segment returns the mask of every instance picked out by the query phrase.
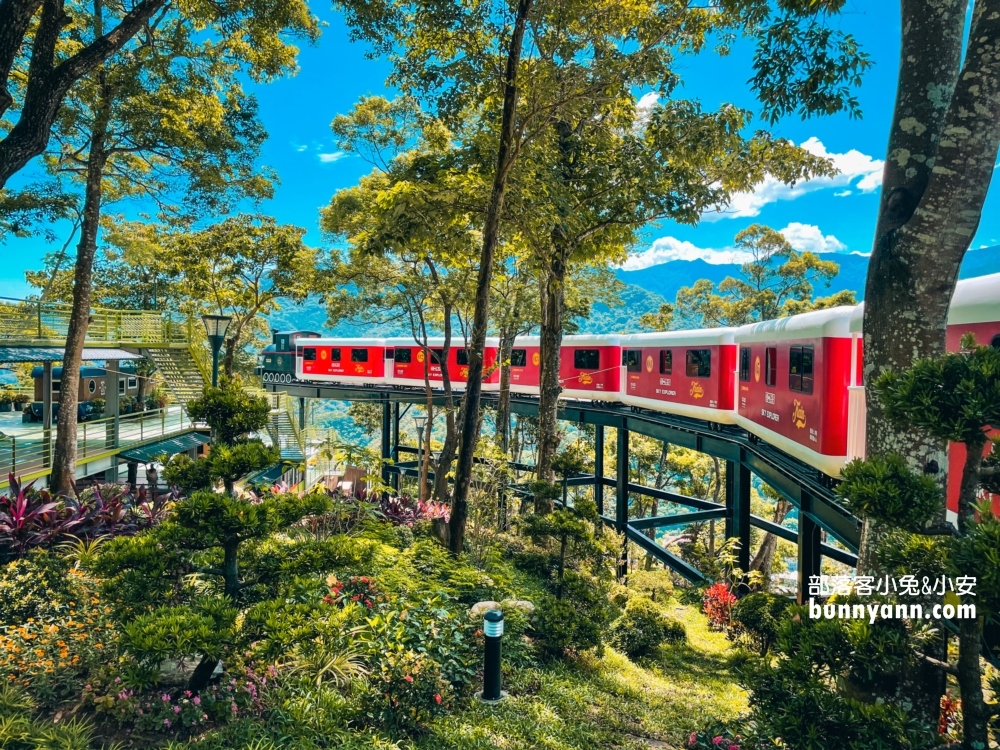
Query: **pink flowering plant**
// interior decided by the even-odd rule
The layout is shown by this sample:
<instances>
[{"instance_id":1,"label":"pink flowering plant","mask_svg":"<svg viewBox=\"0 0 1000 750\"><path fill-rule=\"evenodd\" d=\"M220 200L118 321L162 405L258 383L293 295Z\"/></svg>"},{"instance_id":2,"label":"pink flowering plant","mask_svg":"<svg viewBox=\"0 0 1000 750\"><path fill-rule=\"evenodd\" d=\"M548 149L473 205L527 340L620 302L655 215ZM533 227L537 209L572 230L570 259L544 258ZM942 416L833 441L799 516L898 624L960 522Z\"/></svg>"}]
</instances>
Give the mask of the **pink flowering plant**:
<instances>
[{"instance_id":1,"label":"pink flowering plant","mask_svg":"<svg viewBox=\"0 0 1000 750\"><path fill-rule=\"evenodd\" d=\"M743 740L741 736L720 728L704 732L691 732L685 747L689 750L748 750L748 746L743 744Z\"/></svg>"},{"instance_id":2,"label":"pink flowering plant","mask_svg":"<svg viewBox=\"0 0 1000 750\"><path fill-rule=\"evenodd\" d=\"M445 712L451 704L453 696L452 687L443 676L439 665L426 655L410 650L397 649L385 654L381 660L376 672L371 675L371 689L374 699L368 713L369 720L394 732L407 733L417 730L436 716Z\"/></svg>"},{"instance_id":3,"label":"pink flowering plant","mask_svg":"<svg viewBox=\"0 0 1000 750\"><path fill-rule=\"evenodd\" d=\"M258 716L266 711L264 695L274 675L273 669L259 673L247 667L238 677L229 677L209 686L198 695L186 690L180 692L163 688L149 691L137 691L128 687L117 677L107 686L87 684L83 692L83 701L93 707L96 713L101 714L129 731L161 733L170 736L188 736L212 725L223 724L242 716Z\"/></svg>"}]
</instances>

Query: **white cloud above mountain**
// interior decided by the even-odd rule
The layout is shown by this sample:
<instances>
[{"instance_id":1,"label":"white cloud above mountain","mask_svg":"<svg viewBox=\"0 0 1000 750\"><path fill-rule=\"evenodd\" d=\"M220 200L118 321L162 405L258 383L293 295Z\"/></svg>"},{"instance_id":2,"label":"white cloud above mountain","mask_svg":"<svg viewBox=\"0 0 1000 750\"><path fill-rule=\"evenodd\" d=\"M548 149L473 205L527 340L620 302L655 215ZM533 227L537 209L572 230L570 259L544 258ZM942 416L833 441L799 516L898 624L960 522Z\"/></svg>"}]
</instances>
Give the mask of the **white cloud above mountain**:
<instances>
[{"instance_id":1,"label":"white cloud above mountain","mask_svg":"<svg viewBox=\"0 0 1000 750\"><path fill-rule=\"evenodd\" d=\"M774 177L768 176L753 192L736 194L726 210L703 215L704 221L718 221L724 219L754 217L759 215L763 207L775 202L793 200L809 193L827 189L839 188L838 196L848 195L852 192L871 193L881 185L884 162L854 149L841 153L831 153L817 137L811 137L799 145L816 156L830 159L839 174L829 177L820 177L799 182L792 186L783 183Z\"/></svg>"},{"instance_id":2,"label":"white cloud above mountain","mask_svg":"<svg viewBox=\"0 0 1000 750\"><path fill-rule=\"evenodd\" d=\"M668 236L656 239L647 249L630 256L622 266L622 270L629 271L640 270L672 261L681 260L687 261L700 260L713 265L730 264L741 264L752 260L752 255L748 252L735 247L709 248L700 247L691 242ZM792 222L779 231L795 249L801 252L828 253L844 253L849 247L832 234L824 235L818 226L796 222Z\"/></svg>"},{"instance_id":3,"label":"white cloud above mountain","mask_svg":"<svg viewBox=\"0 0 1000 750\"><path fill-rule=\"evenodd\" d=\"M791 222L783 229L779 230L792 247L800 252L827 253L847 251L847 246L833 235L824 235L818 226L796 222Z\"/></svg>"}]
</instances>

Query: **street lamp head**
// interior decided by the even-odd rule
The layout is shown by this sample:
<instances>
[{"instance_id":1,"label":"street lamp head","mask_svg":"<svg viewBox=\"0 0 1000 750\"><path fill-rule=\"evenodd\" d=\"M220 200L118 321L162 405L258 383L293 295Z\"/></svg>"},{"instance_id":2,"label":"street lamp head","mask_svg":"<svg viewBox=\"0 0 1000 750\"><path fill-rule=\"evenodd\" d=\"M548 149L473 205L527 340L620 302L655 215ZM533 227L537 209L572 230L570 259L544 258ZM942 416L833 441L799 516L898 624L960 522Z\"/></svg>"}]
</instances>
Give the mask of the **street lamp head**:
<instances>
[{"instance_id":1,"label":"street lamp head","mask_svg":"<svg viewBox=\"0 0 1000 750\"><path fill-rule=\"evenodd\" d=\"M422 433L425 427L428 418L424 415L416 415L412 418L419 433Z\"/></svg>"},{"instance_id":2,"label":"street lamp head","mask_svg":"<svg viewBox=\"0 0 1000 750\"><path fill-rule=\"evenodd\" d=\"M210 340L216 338L220 339L224 338L232 320L232 316L204 314L202 318L208 336Z\"/></svg>"},{"instance_id":3,"label":"street lamp head","mask_svg":"<svg viewBox=\"0 0 1000 750\"><path fill-rule=\"evenodd\" d=\"M502 611L497 609L488 610L484 615L484 619L483 630L485 635L491 637L498 637L502 636L504 629L504 617Z\"/></svg>"}]
</instances>

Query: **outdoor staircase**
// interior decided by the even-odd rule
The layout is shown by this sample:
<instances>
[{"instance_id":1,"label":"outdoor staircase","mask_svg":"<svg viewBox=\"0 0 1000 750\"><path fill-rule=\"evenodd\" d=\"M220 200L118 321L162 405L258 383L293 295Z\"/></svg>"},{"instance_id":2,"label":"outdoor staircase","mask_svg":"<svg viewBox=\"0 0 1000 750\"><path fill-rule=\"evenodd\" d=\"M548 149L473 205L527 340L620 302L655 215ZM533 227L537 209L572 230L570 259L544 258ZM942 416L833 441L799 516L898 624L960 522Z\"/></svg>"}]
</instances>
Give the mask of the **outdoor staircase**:
<instances>
[{"instance_id":1,"label":"outdoor staircase","mask_svg":"<svg viewBox=\"0 0 1000 750\"><path fill-rule=\"evenodd\" d=\"M299 429L291 405L291 400L286 393L272 393L268 395L271 405L270 418L268 426L268 430L273 445L279 448L282 460L300 462L304 460L303 438Z\"/></svg>"},{"instance_id":2,"label":"outdoor staircase","mask_svg":"<svg viewBox=\"0 0 1000 750\"><path fill-rule=\"evenodd\" d=\"M206 383L206 378L193 354L189 348L150 348L144 350L145 355L153 361L169 389L178 403L184 406L193 399L200 397L203 393Z\"/></svg>"}]
</instances>

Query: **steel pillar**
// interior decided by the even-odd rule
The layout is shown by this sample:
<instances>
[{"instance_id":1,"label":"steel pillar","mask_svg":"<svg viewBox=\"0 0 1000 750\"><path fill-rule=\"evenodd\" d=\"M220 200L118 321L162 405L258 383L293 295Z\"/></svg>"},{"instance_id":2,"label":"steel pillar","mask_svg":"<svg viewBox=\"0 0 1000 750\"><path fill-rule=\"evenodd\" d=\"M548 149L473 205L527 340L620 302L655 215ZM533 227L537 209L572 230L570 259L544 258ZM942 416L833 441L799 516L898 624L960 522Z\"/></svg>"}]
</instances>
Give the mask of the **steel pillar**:
<instances>
[{"instance_id":1,"label":"steel pillar","mask_svg":"<svg viewBox=\"0 0 1000 750\"><path fill-rule=\"evenodd\" d=\"M383 461L381 474L382 473L382 481L388 484L392 481L393 474L389 467L393 454L392 444L393 428L393 418L392 407L389 401L382 401L381 447L381 457ZM398 426L398 419L395 424Z\"/></svg>"},{"instance_id":2,"label":"steel pillar","mask_svg":"<svg viewBox=\"0 0 1000 750\"><path fill-rule=\"evenodd\" d=\"M43 365L43 414L42 418L43 432L43 465L47 467L51 466L51 442L52 436L51 432L52 424L53 397L52 388L52 362L45 362Z\"/></svg>"},{"instance_id":3,"label":"steel pillar","mask_svg":"<svg viewBox=\"0 0 1000 750\"><path fill-rule=\"evenodd\" d=\"M620 533L625 534L628 522L629 482L629 467L630 463L629 446L629 432L626 427L622 426L616 429L617 437L616 503L616 530ZM624 579L628 573L628 540L626 536L618 566L617 574L619 579Z\"/></svg>"},{"instance_id":4,"label":"steel pillar","mask_svg":"<svg viewBox=\"0 0 1000 750\"><path fill-rule=\"evenodd\" d=\"M725 532L727 538L736 538L740 546L737 557L737 566L745 572L749 570L750 563L751 497L751 474L748 468L741 463L727 460L725 490L727 510Z\"/></svg>"},{"instance_id":5,"label":"steel pillar","mask_svg":"<svg viewBox=\"0 0 1000 750\"><path fill-rule=\"evenodd\" d=\"M820 576L821 564L821 528L807 512L800 508L798 520L798 587L797 598L800 605L808 600L808 586L811 576Z\"/></svg>"},{"instance_id":6,"label":"steel pillar","mask_svg":"<svg viewBox=\"0 0 1000 750\"><path fill-rule=\"evenodd\" d=\"M595 427L595 462L594 485L594 497L597 508L598 514L604 516L604 460L605 440L604 425L598 424Z\"/></svg>"}]
</instances>

